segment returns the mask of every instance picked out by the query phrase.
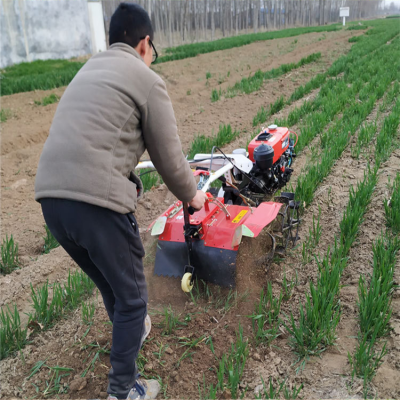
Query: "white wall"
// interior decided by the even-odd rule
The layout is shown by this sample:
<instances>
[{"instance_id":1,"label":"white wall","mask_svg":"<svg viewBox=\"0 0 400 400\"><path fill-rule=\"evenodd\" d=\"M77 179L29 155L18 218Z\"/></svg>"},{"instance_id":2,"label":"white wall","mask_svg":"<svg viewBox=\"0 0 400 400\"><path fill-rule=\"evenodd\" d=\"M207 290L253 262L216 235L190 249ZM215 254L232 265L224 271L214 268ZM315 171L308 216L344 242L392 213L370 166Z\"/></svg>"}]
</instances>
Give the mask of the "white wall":
<instances>
[{"instance_id":1,"label":"white wall","mask_svg":"<svg viewBox=\"0 0 400 400\"><path fill-rule=\"evenodd\" d=\"M107 51L107 44L105 32L103 12L102 6L101 2L92 2L94 1L88 3L89 11L89 16L91 32L92 46L92 54L97 54L98 52Z\"/></svg>"},{"instance_id":2,"label":"white wall","mask_svg":"<svg viewBox=\"0 0 400 400\"><path fill-rule=\"evenodd\" d=\"M65 59L92 53L90 22L89 24L88 4L86 0L0 0L0 68L25 61L33 61L39 59Z\"/></svg>"}]
</instances>

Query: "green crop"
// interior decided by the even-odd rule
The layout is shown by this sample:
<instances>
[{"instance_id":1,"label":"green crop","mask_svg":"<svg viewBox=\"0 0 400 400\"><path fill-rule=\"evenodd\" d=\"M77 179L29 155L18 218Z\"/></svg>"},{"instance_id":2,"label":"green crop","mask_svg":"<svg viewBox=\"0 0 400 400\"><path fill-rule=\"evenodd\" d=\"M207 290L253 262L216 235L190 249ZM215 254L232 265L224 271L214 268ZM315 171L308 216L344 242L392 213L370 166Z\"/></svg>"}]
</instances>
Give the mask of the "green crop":
<instances>
[{"instance_id":1,"label":"green crop","mask_svg":"<svg viewBox=\"0 0 400 400\"><path fill-rule=\"evenodd\" d=\"M215 89L212 90L211 99L212 102L215 102L219 100L222 94L222 92L221 87L219 90Z\"/></svg>"},{"instance_id":2,"label":"green crop","mask_svg":"<svg viewBox=\"0 0 400 400\"><path fill-rule=\"evenodd\" d=\"M1 109L0 112L0 122L3 123L7 121L11 116L12 114L10 110L6 109Z\"/></svg>"},{"instance_id":3,"label":"green crop","mask_svg":"<svg viewBox=\"0 0 400 400\"><path fill-rule=\"evenodd\" d=\"M81 307L82 320L83 324L87 325L91 325L93 324L93 320L96 307L94 301L88 301L86 302L82 302Z\"/></svg>"},{"instance_id":4,"label":"green crop","mask_svg":"<svg viewBox=\"0 0 400 400\"><path fill-rule=\"evenodd\" d=\"M34 103L37 105L42 106L47 106L47 105L55 103L59 101L59 97L53 93L53 94L50 95L45 97L41 100L40 101L36 100L35 101Z\"/></svg>"},{"instance_id":5,"label":"green crop","mask_svg":"<svg viewBox=\"0 0 400 400\"><path fill-rule=\"evenodd\" d=\"M24 63L13 65L2 70L1 75L1 95L8 95L16 93L37 90L47 90L62 86L68 85L84 64L79 62L73 62L66 60L47 60L45 61L40 60L29 63Z\"/></svg>"},{"instance_id":6,"label":"green crop","mask_svg":"<svg viewBox=\"0 0 400 400\"><path fill-rule=\"evenodd\" d=\"M369 286L366 283L365 279L361 274L359 282L359 307L360 329L361 333L369 340L375 335L377 339L385 335L389 332L389 321L392 313L391 306L391 299L395 288L394 277L394 270L396 259L396 255L400 248L400 240L396 237L382 237L377 240L373 247L373 272Z\"/></svg>"},{"instance_id":7,"label":"green crop","mask_svg":"<svg viewBox=\"0 0 400 400\"><path fill-rule=\"evenodd\" d=\"M368 171L364 176L364 180L358 183L356 189L350 186L349 195L349 200L340 223L340 244L344 254L347 254L358 233L359 226L361 225L365 211L371 199L372 193L375 188L378 176L377 175L377 168Z\"/></svg>"},{"instance_id":8,"label":"green crop","mask_svg":"<svg viewBox=\"0 0 400 400\"><path fill-rule=\"evenodd\" d=\"M385 199L384 204L385 211L386 221L387 226L391 229L394 234L400 234L400 173L397 174L392 187L391 186L392 191L392 195L390 199Z\"/></svg>"},{"instance_id":9,"label":"green crop","mask_svg":"<svg viewBox=\"0 0 400 400\"><path fill-rule=\"evenodd\" d=\"M310 355L317 355L326 350L327 347L333 344L336 338L336 328L340 319L340 304L338 297L341 276L347 263L347 255L356 237L377 181L377 169L368 168L363 180L357 184L356 189L350 188L350 195L349 202L340 224L340 234L333 247L328 249L327 254L321 259L316 257L319 274L316 283L310 282L310 293L306 293L306 299L305 304L299 306L299 317L297 323L292 311L288 321L283 323L290 335L290 343L301 362L300 367L304 366L304 364Z\"/></svg>"},{"instance_id":10,"label":"green crop","mask_svg":"<svg viewBox=\"0 0 400 400\"><path fill-rule=\"evenodd\" d=\"M64 317L67 313L81 305L83 300L91 294L95 285L86 274L81 271L78 271L72 274L69 272L68 281L63 285L56 283L50 286L47 282L35 290L31 284L31 296L33 311L28 314L29 320L28 326L32 328L47 329L53 326L55 322ZM0 313L0 360L17 350L20 350L27 342L27 327L23 328L20 321L20 315L15 304L12 312L8 305L6 310L2 309Z\"/></svg>"},{"instance_id":11,"label":"green crop","mask_svg":"<svg viewBox=\"0 0 400 400\"><path fill-rule=\"evenodd\" d=\"M10 354L17 350L19 350L24 347L27 342L27 327L22 328L20 319L20 315L15 304L12 311L8 305L6 308L0 310L0 360L6 357Z\"/></svg>"},{"instance_id":12,"label":"green crop","mask_svg":"<svg viewBox=\"0 0 400 400\"><path fill-rule=\"evenodd\" d=\"M290 390L286 384L286 380L280 381L279 379L273 380L270 376L268 388L265 384L264 380L261 378L263 389L254 397L257 399L277 399L282 392L284 399L297 399L298 396L303 387L302 383L298 388L295 384Z\"/></svg>"},{"instance_id":13,"label":"green crop","mask_svg":"<svg viewBox=\"0 0 400 400\"><path fill-rule=\"evenodd\" d=\"M373 122L369 123L364 123L360 130L358 134L357 142L354 147L352 147L351 151L352 157L358 159L360 155L363 148L366 148L376 134L377 128L376 122Z\"/></svg>"},{"instance_id":14,"label":"green crop","mask_svg":"<svg viewBox=\"0 0 400 400\"><path fill-rule=\"evenodd\" d=\"M279 316L283 295L282 291L277 299L273 296L271 283L268 281L267 292L264 294L264 289L261 290L259 303L256 306L255 313L250 316L252 324L256 345L263 343L269 344L278 336L279 320Z\"/></svg>"},{"instance_id":15,"label":"green crop","mask_svg":"<svg viewBox=\"0 0 400 400\"><path fill-rule=\"evenodd\" d=\"M1 253L0 272L3 274L8 274L20 267L20 264L18 256L18 244L14 240L12 234L9 239L7 235L6 236L1 245Z\"/></svg>"},{"instance_id":16,"label":"green crop","mask_svg":"<svg viewBox=\"0 0 400 400\"><path fill-rule=\"evenodd\" d=\"M216 51L229 49L246 45L258 41L278 39L279 38L292 37L307 33L316 32L324 32L335 31L341 29L339 23L327 26L314 27L294 28L281 30L273 32L265 32L253 34L248 34L230 37L212 41L183 45L172 48L168 48L165 50L165 54L157 59L157 63L183 59L196 56L200 54L208 53Z\"/></svg>"},{"instance_id":17,"label":"green crop","mask_svg":"<svg viewBox=\"0 0 400 400\"><path fill-rule=\"evenodd\" d=\"M249 353L248 342L244 339L242 326L240 324L236 337L236 341L231 347L228 353L222 355L217 373L218 384L217 385L221 392L226 388L229 390L233 399L238 399L239 384L244 371L247 358Z\"/></svg>"},{"instance_id":18,"label":"green crop","mask_svg":"<svg viewBox=\"0 0 400 400\"><path fill-rule=\"evenodd\" d=\"M389 116L386 117L384 121L383 126L377 138L375 155L376 163L380 165L383 162L387 161L394 147L396 137L398 133L398 128L400 121L400 96L399 96Z\"/></svg>"},{"instance_id":19,"label":"green crop","mask_svg":"<svg viewBox=\"0 0 400 400\"><path fill-rule=\"evenodd\" d=\"M352 370L352 379L356 376L363 379L364 398L368 398L368 385L376 373L376 371L383 362L383 358L387 352L385 343L380 351L375 351L374 346L376 342L374 337L369 342L365 336L360 339L353 356L348 352L348 357L349 363Z\"/></svg>"},{"instance_id":20,"label":"green crop","mask_svg":"<svg viewBox=\"0 0 400 400\"><path fill-rule=\"evenodd\" d=\"M45 328L53 326L55 322L64 316L68 312L80 306L83 299L87 298L92 292L94 288L94 284L86 274L81 271L78 271L73 274L69 273L67 282L63 286L59 283L55 283L50 287L47 282L36 290L31 286L31 296L34 312L30 315L30 319L40 324ZM51 287L52 293L49 292Z\"/></svg>"},{"instance_id":21,"label":"green crop","mask_svg":"<svg viewBox=\"0 0 400 400\"><path fill-rule=\"evenodd\" d=\"M186 325L186 323L180 321L180 315L176 314L172 309L170 306L168 307L164 307L164 309L162 313L163 317L163 321L160 323L160 327L162 327L162 333L165 335L170 335L175 332L175 330L182 326Z\"/></svg>"},{"instance_id":22,"label":"green crop","mask_svg":"<svg viewBox=\"0 0 400 400\"><path fill-rule=\"evenodd\" d=\"M350 26L345 30L364 30L368 28L368 26L364 25L352 25L354 26Z\"/></svg>"},{"instance_id":23,"label":"green crop","mask_svg":"<svg viewBox=\"0 0 400 400\"><path fill-rule=\"evenodd\" d=\"M208 137L202 135L195 137L188 152L189 159L193 158L195 154L202 153L210 153L215 145L216 146L221 147L235 139L241 133L238 131L233 131L231 125L220 125L219 130L216 136L212 136Z\"/></svg>"},{"instance_id":24,"label":"green crop","mask_svg":"<svg viewBox=\"0 0 400 400\"><path fill-rule=\"evenodd\" d=\"M282 64L277 68L264 72L259 70L252 76L248 78L244 78L240 81L236 82L234 85L227 88L226 92L224 92L225 97L230 98L235 97L237 94L242 93L248 94L258 90L261 88L265 80L276 78L285 74L304 65L314 62L321 58L321 53L313 53L308 56L301 59L298 63Z\"/></svg>"}]
</instances>

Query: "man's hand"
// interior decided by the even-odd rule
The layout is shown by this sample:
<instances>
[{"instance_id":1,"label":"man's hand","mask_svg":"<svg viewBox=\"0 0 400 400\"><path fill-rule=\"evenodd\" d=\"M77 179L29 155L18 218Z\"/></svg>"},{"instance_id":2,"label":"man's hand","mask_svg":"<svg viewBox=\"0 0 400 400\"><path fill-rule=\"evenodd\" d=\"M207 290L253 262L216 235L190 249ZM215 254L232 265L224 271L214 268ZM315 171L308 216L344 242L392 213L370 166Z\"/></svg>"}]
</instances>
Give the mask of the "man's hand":
<instances>
[{"instance_id":1,"label":"man's hand","mask_svg":"<svg viewBox=\"0 0 400 400\"><path fill-rule=\"evenodd\" d=\"M201 190L197 190L197 192L195 196L189 203L189 205L193 207L194 209L199 210L202 208L205 202L208 198L206 194L206 193Z\"/></svg>"}]
</instances>

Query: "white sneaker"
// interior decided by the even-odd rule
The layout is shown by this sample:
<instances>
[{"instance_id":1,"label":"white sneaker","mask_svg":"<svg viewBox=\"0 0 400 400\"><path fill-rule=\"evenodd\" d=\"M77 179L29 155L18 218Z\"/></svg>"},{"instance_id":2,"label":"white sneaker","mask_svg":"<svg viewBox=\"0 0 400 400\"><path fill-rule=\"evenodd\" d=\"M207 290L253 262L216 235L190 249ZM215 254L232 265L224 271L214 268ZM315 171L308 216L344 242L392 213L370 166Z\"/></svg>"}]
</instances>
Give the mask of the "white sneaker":
<instances>
[{"instance_id":1,"label":"white sneaker","mask_svg":"<svg viewBox=\"0 0 400 400\"><path fill-rule=\"evenodd\" d=\"M156 399L161 387L157 380L146 380L141 378L137 378L136 383L130 391L126 399L127 400L151 400ZM107 400L119 400L114 396L108 395Z\"/></svg>"}]
</instances>

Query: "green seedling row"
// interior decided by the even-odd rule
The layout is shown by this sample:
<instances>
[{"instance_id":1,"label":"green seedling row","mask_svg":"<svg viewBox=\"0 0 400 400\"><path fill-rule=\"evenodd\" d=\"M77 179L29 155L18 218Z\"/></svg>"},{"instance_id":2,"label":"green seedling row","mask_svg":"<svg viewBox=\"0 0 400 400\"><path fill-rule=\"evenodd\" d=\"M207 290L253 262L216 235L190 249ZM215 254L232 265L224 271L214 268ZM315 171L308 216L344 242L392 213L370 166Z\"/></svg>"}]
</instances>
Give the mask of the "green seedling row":
<instances>
[{"instance_id":1,"label":"green seedling row","mask_svg":"<svg viewBox=\"0 0 400 400\"><path fill-rule=\"evenodd\" d=\"M14 240L12 234L9 239L7 235L3 241L1 245L1 251L0 274L8 274L20 267L20 264L18 256L18 244Z\"/></svg>"},{"instance_id":2,"label":"green seedling row","mask_svg":"<svg viewBox=\"0 0 400 400\"><path fill-rule=\"evenodd\" d=\"M348 105L348 99L355 96L359 91L359 97L361 101L366 101L371 92L364 87L365 83L377 85L375 93L378 98L382 96L388 83L389 75L385 81L380 81L376 75L374 81L370 82L371 77L376 73L376 57L383 53L385 49L383 49L368 62L362 59L355 62L350 74L345 74L342 79L330 79L323 85L316 99L312 102L304 102L302 106L291 111L286 119L277 120L274 122L280 126L292 126L304 118L302 122L303 128L300 129L300 134L299 141L297 145L297 151L300 151L310 143L312 139L318 135L326 125L330 123L336 115L343 111ZM396 76L394 70L392 76Z\"/></svg>"},{"instance_id":3,"label":"green seedling row","mask_svg":"<svg viewBox=\"0 0 400 400\"><path fill-rule=\"evenodd\" d=\"M261 290L259 303L256 305L255 312L249 317L251 318L254 335L256 345L263 343L269 345L279 334L279 321L280 323L279 315L284 294L282 290L278 298L273 296L271 283L269 281L266 292L265 294L263 289Z\"/></svg>"},{"instance_id":4,"label":"green seedling row","mask_svg":"<svg viewBox=\"0 0 400 400\"><path fill-rule=\"evenodd\" d=\"M377 175L382 152L377 146L376 151L376 168L368 169L363 181L357 185L356 191L351 188L349 202L340 224L340 236L336 239L333 250L329 249L325 258L321 260L317 259L319 271L319 276L316 284L310 283L310 294L306 295L305 305L301 305L299 311L300 316L297 323L292 312L289 320L285 325L291 336L291 343L300 360L304 361L311 355L318 354L334 343L336 327L340 319L340 310L338 298L341 274L347 263L347 255L356 237L377 181ZM382 94L384 87L376 89L378 82L372 80L359 92L359 98L366 104L360 105L354 103L344 113L341 122L346 121L347 132L334 136L332 131L321 137L321 144L327 151L320 157L322 161L333 145L347 146L345 135L352 135L371 110L375 101L375 97L369 97L374 93ZM386 132L385 136L394 137L388 133L397 128L395 123L383 125L391 128L382 131ZM371 75L379 71L375 64L365 69L371 71ZM388 326L384 322L388 318L381 318L381 327ZM394 78L389 73L383 80L387 81ZM365 285L362 280L359 286L365 289L361 292L366 294ZM380 311L389 313L388 309L383 305ZM391 288L388 283L383 282L385 288ZM306 197L306 202L312 201L312 197ZM393 121L392 115L396 108L388 118ZM379 288L383 287L380 280ZM380 51L375 54L381 56ZM308 172L312 171L312 166Z\"/></svg>"},{"instance_id":5,"label":"green seedling row","mask_svg":"<svg viewBox=\"0 0 400 400\"><path fill-rule=\"evenodd\" d=\"M370 200L377 181L377 169L369 169L364 176L364 180L358 184L356 190L351 189L349 202L340 224L340 236L336 239L333 249L329 248L326 255L321 259L316 257L319 273L316 283L310 282L310 293L306 294L305 305L301 304L298 311L299 317L297 322L293 312L290 312L289 320L283 323L291 336L290 341L291 345L301 362L300 366L304 366L305 361L312 355L317 355L326 350L327 347L334 344L336 337L336 328L340 320L340 303L338 298L341 275L347 264L347 256L351 246L354 242L357 233ZM348 230L351 225L352 236L345 236L344 230Z\"/></svg>"},{"instance_id":6,"label":"green seedling row","mask_svg":"<svg viewBox=\"0 0 400 400\"><path fill-rule=\"evenodd\" d=\"M51 285L47 282L39 288L35 289L31 286L31 296L33 311L28 314L28 324L24 328L21 324L20 316L16 304L12 309L8 306L0 310L0 359L4 358L25 346L28 340L28 327L33 331L50 328L57 321L64 317L74 309L78 308L82 303L93 291L95 285L85 273L78 271L74 273L69 273L67 282L62 285L58 283Z\"/></svg>"},{"instance_id":7,"label":"green seedling row","mask_svg":"<svg viewBox=\"0 0 400 400\"><path fill-rule=\"evenodd\" d=\"M300 151L309 144L312 139L332 120L334 116L348 106L348 99L356 95L364 83L371 79L371 74L374 74L374 80L367 85L368 89L363 88L359 95L363 98L371 94L373 86L375 90L373 93L378 96L382 96L390 80L396 77L396 72L395 67L391 67L392 75L386 74L386 79L378 79L377 59L388 52L385 48L376 51L377 46L381 44L383 40L387 40L388 36L387 34L374 41L374 46L365 46L369 51L374 52L374 57L371 57L368 65L373 63L373 67L367 68L364 60L360 60L353 56L352 59L355 64L351 70L348 70L348 77L345 81L341 79L332 79L328 80L321 90L318 100L312 103L306 102L298 109L293 110L289 115L288 120L276 121L279 125L290 126L297 122L300 118L314 110L322 109L322 112L312 114L308 116L305 123L307 127L302 130L300 135L299 142L296 149ZM236 131L232 133L232 129L229 124L220 127L217 137L210 137L200 136L196 137L189 151L189 157L193 156L197 153L209 153L214 145L220 146L227 144L236 138L241 133ZM157 174L152 172L153 176L150 184L144 184L145 190L149 190L157 181ZM262 110L254 119L253 124L262 120L269 113ZM342 64L341 68L335 68L336 73L340 73L344 69L346 64ZM285 103L282 97L278 101L277 109ZM350 86L347 81L354 81ZM370 106L372 102L371 98L368 103ZM380 71L384 69L381 64ZM364 54L369 54L364 50ZM394 33L390 33L391 37Z\"/></svg>"},{"instance_id":8,"label":"green seedling row","mask_svg":"<svg viewBox=\"0 0 400 400\"><path fill-rule=\"evenodd\" d=\"M20 315L16 305L10 309L9 305L0 310L0 360L17 351L18 351L26 345L28 336L28 327L21 327Z\"/></svg>"},{"instance_id":9,"label":"green seedling row","mask_svg":"<svg viewBox=\"0 0 400 400\"><path fill-rule=\"evenodd\" d=\"M359 341L353 356L348 352L348 358L352 373L352 380L356 376L363 379L363 394L365 399L369 398L368 395L369 392L368 387L370 382L375 375L378 368L383 362L383 357L387 354L386 343L383 346L381 350L375 350L376 338L375 333L371 340L369 340L364 336L359 337Z\"/></svg>"},{"instance_id":10,"label":"green seedling row","mask_svg":"<svg viewBox=\"0 0 400 400\"><path fill-rule=\"evenodd\" d=\"M368 286L367 280L364 276L360 275L358 292L359 296L359 320L361 333L370 341L375 334L376 339L382 337L388 334L390 329L389 322L392 313L391 304L391 299L395 288L394 277L394 271L397 253L400 248L400 242L399 238L383 237L377 240L373 247L373 273Z\"/></svg>"},{"instance_id":11,"label":"green seedling row","mask_svg":"<svg viewBox=\"0 0 400 400\"><path fill-rule=\"evenodd\" d=\"M208 137L202 135L195 137L192 143L188 153L188 158L191 159L198 153L211 153L213 146L221 147L229 143L239 136L240 132L238 131L233 131L233 130L230 124L226 125L220 125L217 135L212 136Z\"/></svg>"},{"instance_id":12,"label":"green seedling row","mask_svg":"<svg viewBox=\"0 0 400 400\"><path fill-rule=\"evenodd\" d=\"M324 178L329 174L332 167L347 146L350 139L355 133L360 125L371 112L379 96L382 97L386 89L390 84L391 80L396 78L397 74L398 63L393 63L391 69L386 69L383 65L379 69L379 65L381 58L389 62L392 52L400 57L400 53L397 40L393 48L388 47L385 51L380 52L376 52L376 57L371 58L372 67L365 66L366 70L370 70L371 75L364 75L364 79L371 79L369 83L364 85L359 94L359 99L352 98L348 100L347 106L343 113L342 118L332 125L331 128L320 136L322 151L320 157L320 161L309 167L306 173L299 178L296 188L296 197L309 205L313 199L315 191ZM381 76L374 75L378 72ZM364 101L359 101L361 97ZM393 128L393 123L389 126Z\"/></svg>"},{"instance_id":13,"label":"green seedling row","mask_svg":"<svg viewBox=\"0 0 400 400\"><path fill-rule=\"evenodd\" d=\"M380 164L388 160L396 142L397 137L398 133L398 129L400 122L400 96L396 99L396 103L391 112L389 116L385 118L383 126L381 131L377 138L376 145L376 150L375 154L376 162Z\"/></svg>"},{"instance_id":14,"label":"green seedling row","mask_svg":"<svg viewBox=\"0 0 400 400\"><path fill-rule=\"evenodd\" d=\"M285 74L304 65L306 65L316 61L321 58L321 53L313 53L308 56L303 58L297 63L283 64L278 67L265 72L258 70L255 74L248 78L244 78L240 81L236 82L233 86L228 87L225 91L221 93L227 98L232 98L236 96L241 93L249 94L260 89L262 86L265 80L276 78ZM212 101L216 101L213 98L212 96Z\"/></svg>"},{"instance_id":15,"label":"green seedling row","mask_svg":"<svg viewBox=\"0 0 400 400\"><path fill-rule=\"evenodd\" d=\"M326 81L328 77L337 77L340 73L353 70L352 63L357 63L362 66L365 62L365 58L371 53L375 51L399 34L398 26L393 24L385 25L384 31L376 29L369 32L373 33L361 43L356 46L353 46L349 54L342 56L334 62L327 72L319 74L314 77L303 86L301 86L295 90L288 100L278 99L275 103L271 104L269 109L260 108L260 117L253 121L253 126L264 123L267 118L280 111L286 105L290 105L295 101L300 99L314 90L322 86ZM288 125L288 122L283 122L283 125ZM296 122L292 120L292 125ZM364 38L360 36L359 39Z\"/></svg>"},{"instance_id":16,"label":"green seedling row","mask_svg":"<svg viewBox=\"0 0 400 400\"><path fill-rule=\"evenodd\" d=\"M303 387L302 383L298 388L295 384L292 388L287 388L286 380L281 381L278 379L273 380L270 376L268 387L262 378L261 378L263 389L257 394L255 396L256 399L276 399L280 398L281 393L285 399L297 399L299 394Z\"/></svg>"},{"instance_id":17,"label":"green seedling row","mask_svg":"<svg viewBox=\"0 0 400 400\"><path fill-rule=\"evenodd\" d=\"M266 32L254 34L249 34L215 40L214 41L183 45L172 48L167 48L165 51L165 55L158 58L157 63L183 59L197 56L197 55L202 54L239 47L250 44L254 42L281 38L292 37L313 32L328 32L342 29L339 24L333 24L333 25L317 27L294 28L271 32Z\"/></svg>"},{"instance_id":18,"label":"green seedling row","mask_svg":"<svg viewBox=\"0 0 400 400\"><path fill-rule=\"evenodd\" d=\"M68 85L85 63L77 62L73 62L66 60L52 60L42 61L40 60L29 63L22 63L3 69L0 76L1 80L1 96L6 95L10 95L15 93L32 91L37 90L46 90Z\"/></svg>"},{"instance_id":19,"label":"green seedling row","mask_svg":"<svg viewBox=\"0 0 400 400\"><path fill-rule=\"evenodd\" d=\"M377 370L383 361L382 359L387 352L385 343L377 350L374 348L379 344L378 340L387 335L390 331L390 320L392 313L392 308L391 304L395 288L394 271L397 255L400 249L400 239L396 236L392 236L388 230L386 234L377 239L372 249L373 257L372 265L373 269L369 284L367 282L368 278L361 275L359 281L358 293L359 297L358 305L359 313L359 321L360 331L358 337L358 344L353 355L348 354L349 363L352 369L352 379L356 376L363 379L363 385L364 397L367 398L369 391L369 385Z\"/></svg>"},{"instance_id":20,"label":"green seedling row","mask_svg":"<svg viewBox=\"0 0 400 400\"><path fill-rule=\"evenodd\" d=\"M387 227L391 229L393 233L398 235L400 232L400 177L400 173L397 174L392 187L391 186L392 191L392 195L390 199L385 199L384 206L385 210L386 222Z\"/></svg>"}]
</instances>

